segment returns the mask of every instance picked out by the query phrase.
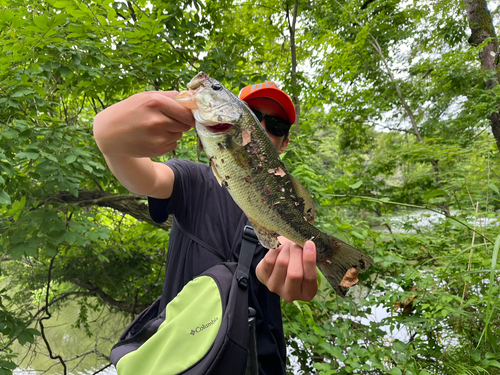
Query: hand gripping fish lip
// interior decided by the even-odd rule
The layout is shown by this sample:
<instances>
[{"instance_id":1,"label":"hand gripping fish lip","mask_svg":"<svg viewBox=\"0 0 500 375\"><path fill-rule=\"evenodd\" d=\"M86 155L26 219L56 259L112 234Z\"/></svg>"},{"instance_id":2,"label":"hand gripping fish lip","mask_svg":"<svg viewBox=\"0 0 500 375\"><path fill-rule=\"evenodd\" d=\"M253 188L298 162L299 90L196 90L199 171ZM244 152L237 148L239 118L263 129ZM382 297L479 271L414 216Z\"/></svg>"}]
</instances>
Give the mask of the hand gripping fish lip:
<instances>
[{"instance_id":1,"label":"hand gripping fish lip","mask_svg":"<svg viewBox=\"0 0 500 375\"><path fill-rule=\"evenodd\" d=\"M196 86L196 89L187 91L183 91L173 98L175 100L185 107L192 110L199 109L196 99L196 94L200 89L201 85L200 84L204 81L198 81L201 83ZM198 119L201 124L205 127L212 133L217 133L226 132L232 128L234 125L226 122L207 122L206 119Z\"/></svg>"}]
</instances>

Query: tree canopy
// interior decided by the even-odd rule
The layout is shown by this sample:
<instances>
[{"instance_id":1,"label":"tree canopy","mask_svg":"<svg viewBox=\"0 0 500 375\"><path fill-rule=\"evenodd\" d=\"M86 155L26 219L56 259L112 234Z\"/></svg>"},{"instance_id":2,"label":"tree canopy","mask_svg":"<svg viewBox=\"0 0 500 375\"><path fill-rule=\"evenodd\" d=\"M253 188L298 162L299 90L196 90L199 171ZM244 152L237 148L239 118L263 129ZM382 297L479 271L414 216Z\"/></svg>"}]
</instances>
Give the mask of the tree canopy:
<instances>
[{"instance_id":1,"label":"tree canopy","mask_svg":"<svg viewBox=\"0 0 500 375\"><path fill-rule=\"evenodd\" d=\"M101 110L133 94L149 90L181 90L198 71L205 71L237 94L245 85L272 79L294 99L299 119L293 127L289 149L283 158L292 174L303 182L315 200L320 213L315 224L370 254L376 263L344 300L336 297L323 278L318 296L310 303L299 302L282 304L291 374L500 374L500 292L498 214L500 207L500 98L498 56L498 2L479 0L449 1L353 0L182 1L152 0L43 0L36 2L0 0L0 375L9 374L18 367L52 373L68 373L85 365L81 358L92 358L94 372L109 366L109 347L129 320L156 299L161 291L170 223L158 225L149 218L145 198L127 192L110 173L91 135L93 118ZM77 313L64 319L67 332L81 330L89 339L88 347L67 355L61 347L67 339L54 336L55 317L70 306ZM197 160L194 131L185 134L176 151L159 159L175 157ZM103 340L96 315L113 316L119 327ZM51 359L40 366L28 353L43 353ZM383 310L383 319L373 315Z\"/></svg>"}]
</instances>

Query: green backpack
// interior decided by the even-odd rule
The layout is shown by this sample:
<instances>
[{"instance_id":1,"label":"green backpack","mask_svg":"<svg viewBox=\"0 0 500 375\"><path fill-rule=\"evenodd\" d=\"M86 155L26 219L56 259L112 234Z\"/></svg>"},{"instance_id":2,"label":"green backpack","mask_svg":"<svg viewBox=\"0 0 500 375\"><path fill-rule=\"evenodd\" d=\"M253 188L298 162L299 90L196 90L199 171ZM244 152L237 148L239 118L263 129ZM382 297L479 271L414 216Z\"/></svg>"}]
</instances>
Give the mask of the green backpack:
<instances>
[{"instance_id":1,"label":"green backpack","mask_svg":"<svg viewBox=\"0 0 500 375\"><path fill-rule=\"evenodd\" d=\"M238 263L232 262L223 262L212 267L186 284L179 294L160 312L161 297L139 315L125 331L111 351L111 360L116 367L118 375L231 374L257 374L258 370L255 332L255 310L248 308L248 278L250 266L258 240L251 226L245 225L243 240Z\"/></svg>"}]
</instances>

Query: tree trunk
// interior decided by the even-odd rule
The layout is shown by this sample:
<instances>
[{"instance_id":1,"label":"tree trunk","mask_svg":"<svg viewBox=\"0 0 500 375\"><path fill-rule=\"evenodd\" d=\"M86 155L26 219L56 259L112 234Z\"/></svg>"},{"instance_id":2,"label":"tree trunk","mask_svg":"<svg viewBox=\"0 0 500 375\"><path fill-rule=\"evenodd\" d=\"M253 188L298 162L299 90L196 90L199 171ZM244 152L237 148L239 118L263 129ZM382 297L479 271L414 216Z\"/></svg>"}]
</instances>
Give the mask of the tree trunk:
<instances>
[{"instance_id":1,"label":"tree trunk","mask_svg":"<svg viewBox=\"0 0 500 375\"><path fill-rule=\"evenodd\" d=\"M479 45L488 39L490 39L487 45L480 51L479 56L481 63L482 71L496 71L495 76L487 81L485 85L486 89L492 89L500 82L500 72L499 68L495 63L495 55L499 48L499 43L494 28L491 14L487 8L486 0L463 0L466 6L467 18L471 32L471 35L468 40L469 44L475 46ZM500 107L497 111L487 116L490 122L493 135L496 141L497 146L500 152Z\"/></svg>"},{"instance_id":2,"label":"tree trunk","mask_svg":"<svg viewBox=\"0 0 500 375\"><path fill-rule=\"evenodd\" d=\"M300 100L297 94L298 87L297 86L297 67L296 44L295 36L296 30L296 24L298 9L299 1L295 0L293 13L291 22L290 19L289 10L289 6L286 7L290 36L291 62L291 73L292 79L291 83L292 87L292 96L295 107L296 114L296 118L294 124L294 131L297 131L300 118Z\"/></svg>"}]
</instances>

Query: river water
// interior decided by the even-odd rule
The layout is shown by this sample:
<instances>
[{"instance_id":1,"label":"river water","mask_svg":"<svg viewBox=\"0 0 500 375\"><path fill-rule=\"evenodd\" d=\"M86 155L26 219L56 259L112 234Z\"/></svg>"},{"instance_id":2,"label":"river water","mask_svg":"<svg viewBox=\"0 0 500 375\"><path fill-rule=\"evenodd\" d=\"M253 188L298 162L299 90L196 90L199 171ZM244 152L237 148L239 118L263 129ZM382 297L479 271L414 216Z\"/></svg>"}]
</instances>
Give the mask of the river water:
<instances>
[{"instance_id":1,"label":"river water","mask_svg":"<svg viewBox=\"0 0 500 375\"><path fill-rule=\"evenodd\" d=\"M65 359L68 374L83 375L97 374L106 375L115 375L116 371L113 366L103 368L109 364L108 359L102 356L109 356L110 350L124 329L130 322L132 318L104 307L101 311L89 311L89 327L90 337L84 328L75 326L80 310L76 303L70 303L58 312L53 314L51 319L44 322L46 329L46 335L55 356L59 355ZM49 358L47 349L43 341L39 337L34 344L27 344L23 347L19 345L13 347L14 352L19 353L20 367L14 371L15 375L63 374L63 366L56 360Z\"/></svg>"}]
</instances>

